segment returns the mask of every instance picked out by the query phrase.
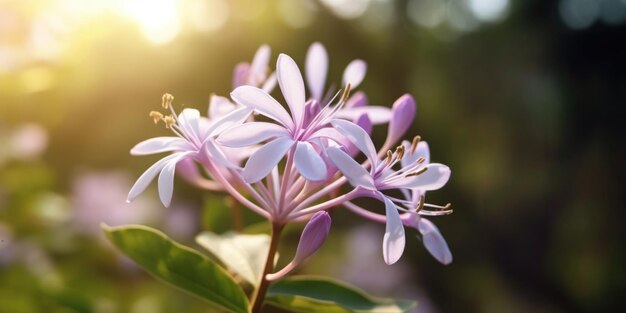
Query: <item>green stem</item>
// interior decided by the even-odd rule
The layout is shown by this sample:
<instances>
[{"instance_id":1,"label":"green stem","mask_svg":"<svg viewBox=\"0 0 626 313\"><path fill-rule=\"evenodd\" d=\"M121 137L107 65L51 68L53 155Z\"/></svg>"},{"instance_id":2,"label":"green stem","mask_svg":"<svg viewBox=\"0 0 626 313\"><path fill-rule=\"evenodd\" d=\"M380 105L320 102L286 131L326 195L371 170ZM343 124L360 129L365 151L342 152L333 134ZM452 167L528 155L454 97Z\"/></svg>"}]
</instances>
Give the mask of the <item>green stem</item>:
<instances>
[{"instance_id":1,"label":"green stem","mask_svg":"<svg viewBox=\"0 0 626 313\"><path fill-rule=\"evenodd\" d=\"M253 296L252 304L250 308L250 312L255 313L260 313L262 308L266 293L269 286L269 282L265 276L273 271L275 255L277 251L280 234L282 232L284 225L282 224L277 224L273 223L272 226L271 239L268 254L263 272L259 286L256 290Z\"/></svg>"}]
</instances>

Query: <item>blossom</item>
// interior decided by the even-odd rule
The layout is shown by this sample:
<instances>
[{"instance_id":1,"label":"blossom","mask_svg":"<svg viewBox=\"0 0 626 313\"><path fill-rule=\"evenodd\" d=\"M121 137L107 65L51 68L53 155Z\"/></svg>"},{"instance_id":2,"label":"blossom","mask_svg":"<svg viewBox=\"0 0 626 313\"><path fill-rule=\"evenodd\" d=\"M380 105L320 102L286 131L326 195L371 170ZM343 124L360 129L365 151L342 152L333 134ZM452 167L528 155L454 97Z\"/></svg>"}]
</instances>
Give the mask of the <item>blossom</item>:
<instances>
[{"instance_id":1,"label":"blossom","mask_svg":"<svg viewBox=\"0 0 626 313\"><path fill-rule=\"evenodd\" d=\"M161 119L176 136L152 138L141 142L131 149L131 155L146 155L167 152L173 153L159 160L144 172L132 187L128 195L127 202L131 201L144 191L152 180L159 174L158 187L160 199L164 206L170 206L173 190L173 181L177 163L190 158L196 158L206 149L213 152L213 157L220 157L221 155L213 140L209 140L234 124L238 124L247 118L251 112L245 108L238 108L225 115L218 120L211 122L207 119L201 117L199 111L195 109L184 109L178 116L173 109L171 103L174 98L167 93L163 98L163 107L171 110L171 115L165 116L158 112L150 112L156 123Z\"/></svg>"},{"instance_id":2,"label":"blossom","mask_svg":"<svg viewBox=\"0 0 626 313\"><path fill-rule=\"evenodd\" d=\"M386 264L394 264L401 256L405 246L405 236L402 219L398 210L408 211L399 207L393 202L399 202L396 198L386 195L383 191L395 189L406 190L416 189L425 190L435 190L440 188L448 181L450 174L450 170L446 165L435 163L425 164L421 160L407 164L396 170L392 168L403 158L405 151L404 146L399 146L393 154L390 150L383 161L378 159L375 148L369 136L363 129L352 123L344 120L334 120L331 124L349 139L360 151L364 153L371 165L369 172L342 149L337 147L329 147L327 151L329 158L345 176L352 186L359 187L372 191L370 197L378 199L385 204L386 220L386 228L383 240L383 256Z\"/></svg>"},{"instance_id":3,"label":"blossom","mask_svg":"<svg viewBox=\"0 0 626 313\"><path fill-rule=\"evenodd\" d=\"M251 63L247 63L243 62L238 64L235 68L233 74L233 87L237 87L247 85L258 87L262 87L263 90L270 92L274 89L276 82L276 77L273 73L268 76L269 68L269 63L271 52L269 45L261 45L258 49Z\"/></svg>"},{"instance_id":4,"label":"blossom","mask_svg":"<svg viewBox=\"0 0 626 313\"><path fill-rule=\"evenodd\" d=\"M307 107L305 101L305 91L303 79L299 69L294 60L285 54L281 54L278 58L277 65L277 77L280 88L290 110L290 114L271 96L263 90L252 86L241 86L232 91L231 96L235 102L273 120L278 123L260 122L249 122L235 127L224 133L218 138L218 142L227 147L244 147L270 140L250 156L243 170L243 176L248 183L255 183L267 176L286 154L293 157L294 166L302 176L311 181L320 181L327 178L327 170L326 165L320 154L322 147L318 140L323 134L328 125L330 113L325 115L328 110L315 112L309 119L305 119Z\"/></svg>"}]
</instances>

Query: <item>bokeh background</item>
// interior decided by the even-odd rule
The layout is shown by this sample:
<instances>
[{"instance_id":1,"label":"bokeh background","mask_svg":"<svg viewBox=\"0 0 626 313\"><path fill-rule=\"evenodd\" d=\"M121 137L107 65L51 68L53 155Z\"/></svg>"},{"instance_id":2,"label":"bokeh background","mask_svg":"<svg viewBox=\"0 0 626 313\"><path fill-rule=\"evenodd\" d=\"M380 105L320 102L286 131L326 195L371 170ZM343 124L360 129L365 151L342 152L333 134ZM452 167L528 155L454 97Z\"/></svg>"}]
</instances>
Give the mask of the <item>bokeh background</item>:
<instances>
[{"instance_id":1,"label":"bokeh background","mask_svg":"<svg viewBox=\"0 0 626 313\"><path fill-rule=\"evenodd\" d=\"M452 202L455 212L450 216L433 219L448 241L455 261L444 267L430 257L412 232L404 258L394 266L385 266L380 251L383 226L358 219L340 210L335 213L333 231L323 250L300 272L333 275L376 294L417 299L419 312L625 312L626 276L624 209L626 90L626 0L319 0L153 0L17 0L0 2L0 313L53 312L212 312L199 300L157 282L112 249L103 238L99 226L102 221L112 225L143 223L160 229L176 239L194 247L193 237L202 230L222 232L230 227L228 203L219 196L198 191L178 179L172 208L165 210L158 201L155 185L130 205L124 202L132 182L158 157L130 157L129 148L145 138L166 134L166 130L154 126L146 114L158 107L163 92L175 94L177 103L205 111L210 94L228 95L234 64L250 60L259 45L270 44L273 53L286 52L302 65L308 45L320 40L330 52L330 79L338 83L345 65L355 57L368 61L368 73L362 87L373 104L388 105L405 92L415 95L419 113L411 131L429 141L434 160L451 166L453 177L444 189L430 193L429 200L436 203ZM284 261L288 260L298 236L296 228L283 244ZM384 127L375 131L378 144L384 139ZM259 220L246 215L248 225Z\"/></svg>"}]
</instances>

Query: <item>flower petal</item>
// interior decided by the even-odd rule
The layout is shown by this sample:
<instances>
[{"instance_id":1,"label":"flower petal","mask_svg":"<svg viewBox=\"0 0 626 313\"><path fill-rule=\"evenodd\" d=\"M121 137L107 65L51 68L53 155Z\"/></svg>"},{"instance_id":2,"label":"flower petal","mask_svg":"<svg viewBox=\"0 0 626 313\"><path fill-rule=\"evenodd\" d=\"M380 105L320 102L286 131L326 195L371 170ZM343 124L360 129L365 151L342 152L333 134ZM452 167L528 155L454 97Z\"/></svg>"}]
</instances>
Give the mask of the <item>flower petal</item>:
<instances>
[{"instance_id":1,"label":"flower petal","mask_svg":"<svg viewBox=\"0 0 626 313\"><path fill-rule=\"evenodd\" d=\"M357 117L356 121L355 119L355 124L362 128L367 134L371 134L373 130L373 124L368 114L362 114L361 116Z\"/></svg>"},{"instance_id":2,"label":"flower petal","mask_svg":"<svg viewBox=\"0 0 626 313\"><path fill-rule=\"evenodd\" d=\"M363 114L367 114L371 120L373 124L377 125L389 122L391 118L391 111L389 108L381 106L363 106L357 107L345 108L337 112L336 117L345 119L353 121Z\"/></svg>"},{"instance_id":3,"label":"flower petal","mask_svg":"<svg viewBox=\"0 0 626 313\"><path fill-rule=\"evenodd\" d=\"M280 54L277 63L277 70L276 70L278 82L282 93L289 107L296 125L301 125L304 116L305 94L304 82L300 71L294 60L286 54Z\"/></svg>"},{"instance_id":4,"label":"flower petal","mask_svg":"<svg viewBox=\"0 0 626 313\"><path fill-rule=\"evenodd\" d=\"M424 141L420 141L417 146L414 152L411 152L411 143L405 140L402 143L406 151L401 161L401 166L406 167L410 165L415 163L419 158L424 158L424 164L430 164L430 156L428 144Z\"/></svg>"},{"instance_id":5,"label":"flower petal","mask_svg":"<svg viewBox=\"0 0 626 313\"><path fill-rule=\"evenodd\" d=\"M386 264L391 265L398 261L402 255L405 247L405 233L402 221L399 213L394 203L382 194L380 194L384 200L386 215L386 227L383 242L383 256Z\"/></svg>"},{"instance_id":6,"label":"flower petal","mask_svg":"<svg viewBox=\"0 0 626 313\"><path fill-rule=\"evenodd\" d=\"M195 109L185 108L178 116L178 124L186 134L192 135L196 137L200 134L199 129L200 112Z\"/></svg>"},{"instance_id":7,"label":"flower petal","mask_svg":"<svg viewBox=\"0 0 626 313\"><path fill-rule=\"evenodd\" d=\"M174 185L174 177L176 166L181 157L176 157L178 158L174 158L167 163L161 171L158 180L158 186L159 196L161 201L165 207L169 207L172 197Z\"/></svg>"},{"instance_id":8,"label":"flower petal","mask_svg":"<svg viewBox=\"0 0 626 313\"><path fill-rule=\"evenodd\" d=\"M256 144L271 138L278 137L286 137L291 134L282 126L277 124L264 122L248 122L233 128L228 131L221 134L217 140L221 144L228 147L242 147Z\"/></svg>"},{"instance_id":9,"label":"flower petal","mask_svg":"<svg viewBox=\"0 0 626 313\"><path fill-rule=\"evenodd\" d=\"M277 81L276 75L277 74L273 73L269 75L269 76L265 81L261 88L266 92L269 93L271 93L274 89L276 85Z\"/></svg>"},{"instance_id":10,"label":"flower petal","mask_svg":"<svg viewBox=\"0 0 626 313\"><path fill-rule=\"evenodd\" d=\"M358 91L351 96L350 96L348 100L346 101L345 108L350 108L363 107L368 105L368 99L366 95L363 91Z\"/></svg>"},{"instance_id":11,"label":"flower petal","mask_svg":"<svg viewBox=\"0 0 626 313\"><path fill-rule=\"evenodd\" d=\"M250 67L250 78L248 79L248 83L252 83L255 87L266 79L267 71L270 59L271 51L270 47L267 45L261 45L257 50L254 57Z\"/></svg>"},{"instance_id":12,"label":"flower petal","mask_svg":"<svg viewBox=\"0 0 626 313\"><path fill-rule=\"evenodd\" d=\"M308 180L313 181L319 181L324 180L327 176L327 171L325 163L319 154L309 142L298 142L296 147L294 159L295 165L302 176Z\"/></svg>"},{"instance_id":13,"label":"flower petal","mask_svg":"<svg viewBox=\"0 0 626 313\"><path fill-rule=\"evenodd\" d=\"M356 88L360 84L364 78L366 73L367 67L366 63L362 60L357 59L350 62L344 71L343 76L343 86L350 84L352 89Z\"/></svg>"},{"instance_id":14,"label":"flower petal","mask_svg":"<svg viewBox=\"0 0 626 313\"><path fill-rule=\"evenodd\" d=\"M200 138L204 141L207 138L212 138L231 128L244 122L249 117L252 112L251 108L245 107L241 107L236 109L216 120L211 122L205 131L206 136L205 134L204 138Z\"/></svg>"},{"instance_id":15,"label":"flower petal","mask_svg":"<svg viewBox=\"0 0 626 313\"><path fill-rule=\"evenodd\" d=\"M212 120L217 119L234 110L236 107L228 98L216 95L212 95L210 99L209 106L208 117Z\"/></svg>"},{"instance_id":16,"label":"flower petal","mask_svg":"<svg viewBox=\"0 0 626 313\"><path fill-rule=\"evenodd\" d=\"M335 119L330 123L349 140L361 151L362 151L365 155L370 161L374 168L377 163L376 151L373 143L370 137L364 129L357 125L351 122L344 120L339 119Z\"/></svg>"},{"instance_id":17,"label":"flower petal","mask_svg":"<svg viewBox=\"0 0 626 313\"><path fill-rule=\"evenodd\" d=\"M287 111L272 97L268 93L261 89L251 86L240 86L231 92L231 96L234 101L246 107L253 109L259 113L280 123L288 129L293 129L294 125L291 117Z\"/></svg>"},{"instance_id":18,"label":"flower petal","mask_svg":"<svg viewBox=\"0 0 626 313\"><path fill-rule=\"evenodd\" d=\"M247 76L248 76L250 69L250 64L248 63L240 63L235 66L233 73L233 88L239 87L240 86L245 85Z\"/></svg>"},{"instance_id":19,"label":"flower petal","mask_svg":"<svg viewBox=\"0 0 626 313\"><path fill-rule=\"evenodd\" d=\"M176 158L185 153L175 153L161 159L155 163L144 172L138 179L130 190L127 199L127 203L133 200L147 188L150 183L169 161Z\"/></svg>"},{"instance_id":20,"label":"flower petal","mask_svg":"<svg viewBox=\"0 0 626 313\"><path fill-rule=\"evenodd\" d=\"M352 186L356 187L360 186L372 190L376 190L373 179L365 168L354 160L354 159L342 150L336 147L328 147L326 151L330 159L344 175L348 180Z\"/></svg>"},{"instance_id":21,"label":"flower petal","mask_svg":"<svg viewBox=\"0 0 626 313\"><path fill-rule=\"evenodd\" d=\"M130 152L131 155L146 155L172 151L176 151L191 150L195 148L184 139L177 137L156 137L145 140L139 143L132 148Z\"/></svg>"},{"instance_id":22,"label":"flower petal","mask_svg":"<svg viewBox=\"0 0 626 313\"><path fill-rule=\"evenodd\" d=\"M320 101L323 95L328 68L328 58L327 51L321 43L315 41L309 48L307 52L306 59L305 71L307 83L311 94L311 98Z\"/></svg>"},{"instance_id":23,"label":"flower petal","mask_svg":"<svg viewBox=\"0 0 626 313\"><path fill-rule=\"evenodd\" d=\"M251 155L246 164L243 171L243 176L247 183L255 183L267 176L271 171L279 162L291 147L293 146L294 142L291 138L281 137L265 145Z\"/></svg>"},{"instance_id":24,"label":"flower petal","mask_svg":"<svg viewBox=\"0 0 626 313\"><path fill-rule=\"evenodd\" d=\"M445 165L437 163L434 163L425 165L426 171L416 176L411 176L401 179L395 179L390 182L383 181L381 184L385 186L380 188L382 189L404 188L425 190L426 191L439 189L445 185L449 179L451 172L449 167Z\"/></svg>"},{"instance_id":25,"label":"flower petal","mask_svg":"<svg viewBox=\"0 0 626 313\"><path fill-rule=\"evenodd\" d=\"M423 238L423 243L425 247L433 257L443 264L447 265L451 263L453 258L446 241L441 234L439 230L433 223L426 219L421 218L417 225L418 231L422 234Z\"/></svg>"},{"instance_id":26,"label":"flower petal","mask_svg":"<svg viewBox=\"0 0 626 313\"><path fill-rule=\"evenodd\" d=\"M393 105L391 111L391 115L386 142L392 144L398 141L410 127L415 117L416 111L416 106L415 101L411 95L405 94L396 100Z\"/></svg>"}]
</instances>

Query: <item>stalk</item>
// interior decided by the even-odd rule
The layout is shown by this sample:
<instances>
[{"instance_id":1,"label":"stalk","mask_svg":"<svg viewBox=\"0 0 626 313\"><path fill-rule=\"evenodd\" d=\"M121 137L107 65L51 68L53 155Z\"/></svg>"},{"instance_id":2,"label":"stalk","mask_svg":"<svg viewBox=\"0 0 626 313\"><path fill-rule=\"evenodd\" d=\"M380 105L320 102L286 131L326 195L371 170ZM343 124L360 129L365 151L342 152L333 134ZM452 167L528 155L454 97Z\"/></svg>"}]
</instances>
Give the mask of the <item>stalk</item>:
<instances>
[{"instance_id":1,"label":"stalk","mask_svg":"<svg viewBox=\"0 0 626 313\"><path fill-rule=\"evenodd\" d=\"M273 271L275 255L277 251L280 234L283 230L284 224L273 223L272 228L270 246L264 269L262 274L261 279L259 286L254 293L250 311L253 313L260 313L263 306L264 301L266 293L270 283L265 276Z\"/></svg>"}]
</instances>

